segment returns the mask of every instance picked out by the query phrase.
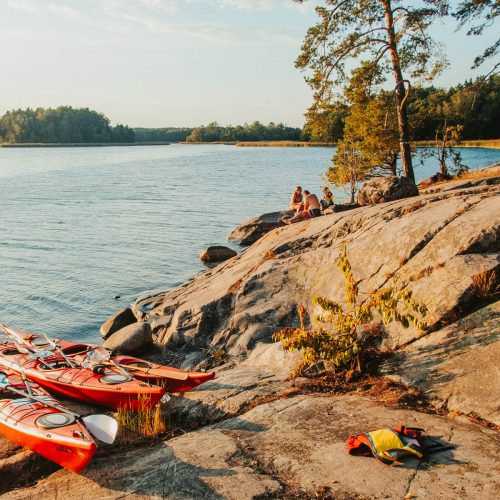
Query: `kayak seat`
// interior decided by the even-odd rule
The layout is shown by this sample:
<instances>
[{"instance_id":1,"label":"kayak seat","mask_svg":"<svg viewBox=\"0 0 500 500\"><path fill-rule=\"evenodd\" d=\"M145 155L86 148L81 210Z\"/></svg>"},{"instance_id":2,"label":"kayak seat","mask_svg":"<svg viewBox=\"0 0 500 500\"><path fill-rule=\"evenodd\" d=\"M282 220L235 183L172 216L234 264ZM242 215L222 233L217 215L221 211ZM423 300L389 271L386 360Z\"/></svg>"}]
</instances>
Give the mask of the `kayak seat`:
<instances>
[{"instance_id":1,"label":"kayak seat","mask_svg":"<svg viewBox=\"0 0 500 500\"><path fill-rule=\"evenodd\" d=\"M65 361L52 361L44 360L50 364L50 366L40 363L40 364L37 369L41 370L42 371L47 371L60 369L65 368L70 368L69 364Z\"/></svg>"},{"instance_id":2,"label":"kayak seat","mask_svg":"<svg viewBox=\"0 0 500 500\"><path fill-rule=\"evenodd\" d=\"M62 349L63 352L68 355L79 354L87 352L89 348L89 346L83 345L77 345L79 344Z\"/></svg>"}]
</instances>

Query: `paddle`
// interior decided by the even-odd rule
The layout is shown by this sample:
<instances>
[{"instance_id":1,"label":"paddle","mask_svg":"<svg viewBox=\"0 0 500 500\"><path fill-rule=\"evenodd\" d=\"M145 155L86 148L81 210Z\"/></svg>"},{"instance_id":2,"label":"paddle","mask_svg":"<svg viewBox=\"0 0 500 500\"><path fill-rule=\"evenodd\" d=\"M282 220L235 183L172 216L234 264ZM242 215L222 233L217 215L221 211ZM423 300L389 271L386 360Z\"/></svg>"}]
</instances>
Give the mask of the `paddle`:
<instances>
[{"instance_id":1,"label":"paddle","mask_svg":"<svg viewBox=\"0 0 500 500\"><path fill-rule=\"evenodd\" d=\"M180 372L166 368L154 368L142 367L137 365L131 364L127 364L126 367L130 370L137 371L162 377L167 378L183 381L187 380L189 378L189 374L186 372Z\"/></svg>"},{"instance_id":2,"label":"paddle","mask_svg":"<svg viewBox=\"0 0 500 500\"><path fill-rule=\"evenodd\" d=\"M129 371L141 372L147 374L156 375L161 377L184 381L189 378L189 374L185 371L180 372L166 368L157 368L145 367L134 364L121 364L114 361L111 357L111 355L108 350L100 346L96 346L90 350L86 356L82 361L83 364L86 360L91 363L100 364L105 363L109 363L119 368L124 369L129 373Z\"/></svg>"},{"instance_id":3,"label":"paddle","mask_svg":"<svg viewBox=\"0 0 500 500\"><path fill-rule=\"evenodd\" d=\"M60 348L60 346L46 335L45 333L44 335L45 339L46 339L50 346L58 352L68 364L71 368L75 368L77 367L65 354Z\"/></svg>"},{"instance_id":4,"label":"paddle","mask_svg":"<svg viewBox=\"0 0 500 500\"><path fill-rule=\"evenodd\" d=\"M111 444L114 442L118 428L118 424L115 419L107 415L96 415L82 416L56 404L50 403L44 398L36 396L29 392L18 389L9 385L7 376L0 372L0 388L3 388L13 393L17 394L34 401L72 416L76 419L82 421L90 433L99 440L107 444ZM31 389L23 375L26 387Z\"/></svg>"}]
</instances>

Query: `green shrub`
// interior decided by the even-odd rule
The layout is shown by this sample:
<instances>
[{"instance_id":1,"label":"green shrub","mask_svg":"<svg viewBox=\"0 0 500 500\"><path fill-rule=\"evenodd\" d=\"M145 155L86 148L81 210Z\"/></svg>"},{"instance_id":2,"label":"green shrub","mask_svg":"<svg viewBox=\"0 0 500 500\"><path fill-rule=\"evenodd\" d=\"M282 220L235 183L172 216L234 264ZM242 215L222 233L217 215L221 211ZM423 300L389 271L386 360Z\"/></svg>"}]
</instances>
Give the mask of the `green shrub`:
<instances>
[{"instance_id":1,"label":"green shrub","mask_svg":"<svg viewBox=\"0 0 500 500\"><path fill-rule=\"evenodd\" d=\"M422 330L426 326L422 319L427 313L427 307L412 299L412 291L404 287L392 286L373 291L360 303L358 285L352 273L345 246L343 244L337 263L345 278L345 306L323 297L313 296L313 302L322 309L322 314L313 318L315 327L306 327L305 322L306 311L302 305L298 307L300 322L300 328L285 328L273 334L274 339L281 341L284 350L291 351L300 350L304 358L295 374L304 373L307 369L321 361L325 361L336 369L345 369L363 372L368 358L367 354L375 336L380 335L381 330L370 328L369 324L377 312L384 325L395 321L406 328L412 324Z\"/></svg>"}]
</instances>

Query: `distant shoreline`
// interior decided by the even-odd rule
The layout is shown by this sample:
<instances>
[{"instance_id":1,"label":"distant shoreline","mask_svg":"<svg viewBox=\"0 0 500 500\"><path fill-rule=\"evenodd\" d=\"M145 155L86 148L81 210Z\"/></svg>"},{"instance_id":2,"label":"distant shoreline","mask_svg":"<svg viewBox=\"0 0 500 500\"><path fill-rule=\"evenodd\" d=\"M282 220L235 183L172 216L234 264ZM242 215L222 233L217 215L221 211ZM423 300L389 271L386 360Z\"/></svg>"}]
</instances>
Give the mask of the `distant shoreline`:
<instances>
[{"instance_id":1,"label":"distant shoreline","mask_svg":"<svg viewBox=\"0 0 500 500\"><path fill-rule=\"evenodd\" d=\"M134 146L164 146L173 144L192 145L224 145L240 147L284 147L288 148L293 147L313 148L320 147L335 147L338 143L328 142L283 141L252 141L244 142L228 141L206 142L188 142L184 141L174 143L173 142L158 142L111 143L0 143L0 148L53 148L76 147L111 147ZM489 139L485 140L465 140L456 148L477 148L500 149L500 139ZM413 143L417 148L430 147L435 147L434 141L414 141Z\"/></svg>"},{"instance_id":2,"label":"distant shoreline","mask_svg":"<svg viewBox=\"0 0 500 500\"><path fill-rule=\"evenodd\" d=\"M66 147L112 147L119 146L117 147L126 146L149 146L170 145L170 142L136 142L132 143L0 143L0 148L42 148L51 147L55 148Z\"/></svg>"}]
</instances>

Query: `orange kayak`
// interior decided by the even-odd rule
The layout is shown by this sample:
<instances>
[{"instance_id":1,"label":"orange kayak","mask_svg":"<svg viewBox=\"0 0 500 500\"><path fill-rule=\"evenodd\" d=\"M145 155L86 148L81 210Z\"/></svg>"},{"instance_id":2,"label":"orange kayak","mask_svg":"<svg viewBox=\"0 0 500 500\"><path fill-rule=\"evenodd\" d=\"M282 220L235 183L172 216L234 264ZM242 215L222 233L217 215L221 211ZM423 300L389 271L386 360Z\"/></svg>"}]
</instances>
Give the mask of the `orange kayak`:
<instances>
[{"instance_id":1,"label":"orange kayak","mask_svg":"<svg viewBox=\"0 0 500 500\"><path fill-rule=\"evenodd\" d=\"M16 443L74 472L80 472L92 458L97 450L97 446L85 426L72 415L45 405L43 401L53 405L62 406L37 384L30 384L31 394L42 401L35 401L11 391L9 388L28 394L27 388L21 377L9 370L1 370L0 376L8 385L0 389L0 432Z\"/></svg>"},{"instance_id":2,"label":"orange kayak","mask_svg":"<svg viewBox=\"0 0 500 500\"><path fill-rule=\"evenodd\" d=\"M155 384L160 386L170 393L180 393L188 391L201 384L215 378L215 372L206 372L188 371L147 361L136 357L114 353L110 353L111 359L116 363L122 366L132 374L136 378L151 384ZM99 345L91 344L58 339L55 341L69 358L81 361L86 356ZM4 329L23 337L24 341L29 343L32 349L43 349L49 345L48 341L42 336L11 329Z\"/></svg>"},{"instance_id":3,"label":"orange kayak","mask_svg":"<svg viewBox=\"0 0 500 500\"><path fill-rule=\"evenodd\" d=\"M20 374L23 369L27 378L47 389L63 396L101 406L116 409L123 407L134 409L155 406L163 396L165 392L164 388L148 384L120 372L115 367L106 367L103 371L96 373L90 369L78 366L72 367L56 352L48 352L48 356L41 359L36 358L32 354L20 352L20 346L12 342L8 342L0 345L0 366Z\"/></svg>"}]
</instances>

